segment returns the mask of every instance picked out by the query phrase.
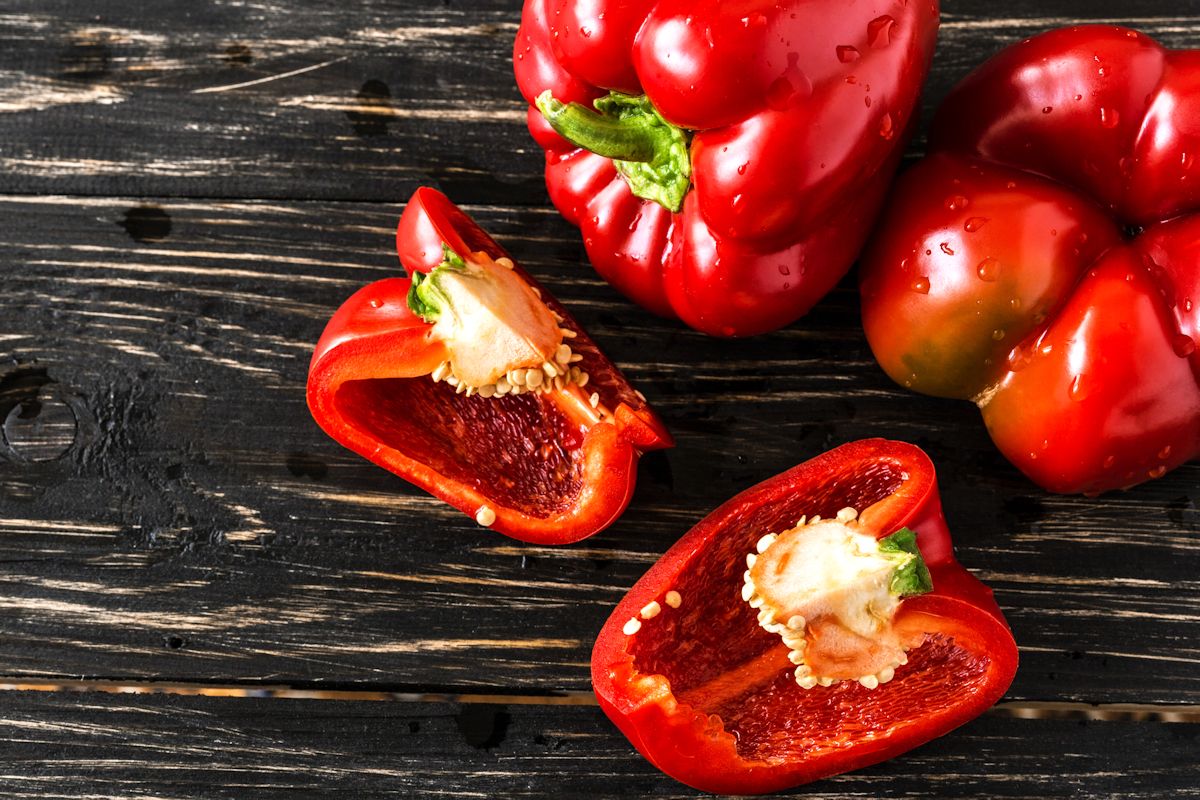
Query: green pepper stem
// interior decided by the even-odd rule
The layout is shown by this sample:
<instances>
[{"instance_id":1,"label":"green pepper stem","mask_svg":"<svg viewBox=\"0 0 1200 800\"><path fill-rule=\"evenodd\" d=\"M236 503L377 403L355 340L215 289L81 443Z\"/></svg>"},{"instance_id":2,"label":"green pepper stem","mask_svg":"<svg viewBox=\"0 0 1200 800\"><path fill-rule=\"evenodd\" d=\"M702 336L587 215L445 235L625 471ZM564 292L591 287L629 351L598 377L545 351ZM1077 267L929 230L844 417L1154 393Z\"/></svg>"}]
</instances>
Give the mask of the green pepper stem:
<instances>
[{"instance_id":1,"label":"green pepper stem","mask_svg":"<svg viewBox=\"0 0 1200 800\"><path fill-rule=\"evenodd\" d=\"M536 99L536 106L553 129L567 141L600 156L612 159L636 196L655 201L672 211L678 211L691 184L689 133L665 120L645 96L637 97L614 92L595 101L596 112L576 102L562 103L548 89Z\"/></svg>"},{"instance_id":2,"label":"green pepper stem","mask_svg":"<svg viewBox=\"0 0 1200 800\"><path fill-rule=\"evenodd\" d=\"M665 141L661 127L648 115L619 117L597 113L576 102L563 103L552 96L548 89L537 98L537 107L554 130L571 143L604 157L631 162L651 162Z\"/></svg>"},{"instance_id":3,"label":"green pepper stem","mask_svg":"<svg viewBox=\"0 0 1200 800\"><path fill-rule=\"evenodd\" d=\"M892 577L890 587L892 594L902 597L910 597L928 593L933 590L932 577L916 543L917 534L906 527L879 541L880 552L891 555L902 557L902 562Z\"/></svg>"}]
</instances>

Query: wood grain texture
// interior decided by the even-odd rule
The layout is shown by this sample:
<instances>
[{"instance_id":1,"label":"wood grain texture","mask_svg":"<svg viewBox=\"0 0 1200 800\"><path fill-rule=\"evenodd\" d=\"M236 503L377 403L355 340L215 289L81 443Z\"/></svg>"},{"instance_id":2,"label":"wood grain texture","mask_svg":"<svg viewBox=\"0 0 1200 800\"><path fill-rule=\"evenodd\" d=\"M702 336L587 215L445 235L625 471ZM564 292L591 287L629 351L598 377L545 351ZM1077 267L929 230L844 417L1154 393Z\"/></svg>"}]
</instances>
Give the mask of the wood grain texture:
<instances>
[{"instance_id":1,"label":"wood grain texture","mask_svg":"<svg viewBox=\"0 0 1200 800\"><path fill-rule=\"evenodd\" d=\"M994 587L1022 646L1023 668L1009 697L1029 700L1188 703L1200 701L1200 545L1196 464L1135 490L1098 499L1047 496L1023 479L994 451L972 406L918 397L891 385L872 360L859 328L854 287L844 284L806 320L780 333L746 342L716 341L632 309L582 265L573 231L549 210L484 207L472 209L535 275L562 299L663 413L680 446L646 459L632 508L612 529L573 548L532 547L503 538L333 444L311 422L302 395L309 351L330 313L353 288L396 271L390 233L399 208L389 205L0 197L0 213L12 224L0 258L11 265L0 337L15 363L0 380L1 417L30 390L50 409L64 404L78 421L75 440L56 461L29 461L10 446L0 467L0 633L0 675L293 682L302 685L421 687L504 687L512 692L587 691L591 639L623 592L689 526L733 493L846 440L879 435L910 439L927 449L940 467L946 505L963 561ZM655 363L643 362L647 340L661 345Z\"/></svg>"},{"instance_id":2,"label":"wood grain texture","mask_svg":"<svg viewBox=\"0 0 1200 800\"><path fill-rule=\"evenodd\" d=\"M646 764L594 707L526 703L587 701L590 643L614 603L676 538L729 495L847 439L885 435L919 443L936 461L961 560L994 588L1021 645L1022 668L1004 707L900 760L818 784L796 796L1158 798L1200 796L1197 743L1196 717L1200 686L1200 465L1188 465L1144 487L1095 499L1047 496L997 455L971 405L918 397L893 386L876 366L861 334L853 279L846 280L808 317L784 331L746 342L716 341L645 314L620 298L587 268L577 233L550 209L509 62L520 0L365 0L351 4L160 0L10 0L0 12L0 502L0 683L108 680L108 685L174 683L176 691L264 693L272 686L403 696L394 702L0 691L0 795L17 798L269 798L297 793L374 797L696 797ZM302 394L310 350L332 310L358 286L397 271L391 236L403 201L421 183L440 187L468 209L565 303L663 414L680 446L645 458L634 504L612 529L571 548L532 547L499 536L331 443L310 420ZM922 102L924 120L957 79L1002 46L1057 25L1086 21L1134 25L1171 46L1196 46L1200 0L946 0L936 62ZM427 693L490 695L495 703L448 703ZM1089 712L1077 703L1135 704ZM1118 721L1030 718L1082 714Z\"/></svg>"},{"instance_id":3,"label":"wood grain texture","mask_svg":"<svg viewBox=\"0 0 1200 800\"><path fill-rule=\"evenodd\" d=\"M201 698L158 696L60 695L3 691L0 695L0 756L3 760L6 798L118 800L205 798L277 798L328 793L367 800L388 797L498 797L679 798L706 797L664 776L638 756L596 708ZM993 713L891 762L819 782L783 795L825 800L850 797L895 798L1148 798L1200 796L1200 768L1195 761L1200 725L1017 720Z\"/></svg>"},{"instance_id":4,"label":"wood grain texture","mask_svg":"<svg viewBox=\"0 0 1200 800\"><path fill-rule=\"evenodd\" d=\"M512 41L520 15L520 0L424 3L372 0L334 9L313 0L283 4L212 1L199 6L188 0L95 0L84 5L38 0L14 0L0 19L0 192L369 200L396 202L422 184L436 185L461 203L545 204L540 152L525 131L525 108L511 77ZM1190 23L1200 12L1200 0L1055 0L1006 4L1001 10L990 0L946 0L937 57L923 100L925 119L957 79L998 49L1030 34L1072 22L1089 21L1134 25L1174 47L1195 43ZM910 150L919 153L924 143L919 135Z\"/></svg>"}]
</instances>

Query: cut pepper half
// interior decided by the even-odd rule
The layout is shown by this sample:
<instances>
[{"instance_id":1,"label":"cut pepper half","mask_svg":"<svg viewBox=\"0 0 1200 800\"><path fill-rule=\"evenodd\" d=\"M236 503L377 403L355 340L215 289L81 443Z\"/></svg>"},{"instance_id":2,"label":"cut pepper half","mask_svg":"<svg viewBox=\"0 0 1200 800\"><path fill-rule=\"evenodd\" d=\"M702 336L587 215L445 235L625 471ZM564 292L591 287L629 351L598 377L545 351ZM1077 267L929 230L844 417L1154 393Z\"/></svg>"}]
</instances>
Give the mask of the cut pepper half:
<instances>
[{"instance_id":1,"label":"cut pepper half","mask_svg":"<svg viewBox=\"0 0 1200 800\"><path fill-rule=\"evenodd\" d=\"M725 503L684 536L629 592L602 629L592 655L592 679L601 707L646 758L675 779L706 792L743 794L776 791L885 760L943 734L982 713L1003 695L1017 671L1017 647L991 592L955 561L931 462L917 447L898 442L868 440L842 446L754 487Z\"/></svg>"},{"instance_id":2,"label":"cut pepper half","mask_svg":"<svg viewBox=\"0 0 1200 800\"><path fill-rule=\"evenodd\" d=\"M437 191L421 187L407 205L397 229L397 250L411 277L387 278L360 289L334 314L317 345L310 368L307 393L309 407L319 425L338 442L462 510L484 525L523 541L547 544L575 542L609 526L627 506L636 481L636 464L640 453L674 444L661 421L564 308L515 263L474 221Z\"/></svg>"}]
</instances>

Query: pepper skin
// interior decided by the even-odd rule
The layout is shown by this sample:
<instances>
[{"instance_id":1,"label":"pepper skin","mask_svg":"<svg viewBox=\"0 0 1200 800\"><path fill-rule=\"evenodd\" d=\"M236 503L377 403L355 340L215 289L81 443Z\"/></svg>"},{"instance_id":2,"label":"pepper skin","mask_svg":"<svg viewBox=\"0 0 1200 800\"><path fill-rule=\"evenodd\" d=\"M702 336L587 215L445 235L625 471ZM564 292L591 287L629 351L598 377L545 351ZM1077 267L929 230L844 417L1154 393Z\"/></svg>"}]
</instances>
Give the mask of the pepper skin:
<instances>
[{"instance_id":1,"label":"pepper skin","mask_svg":"<svg viewBox=\"0 0 1200 800\"><path fill-rule=\"evenodd\" d=\"M580 228L589 259L603 278L632 300L657 314L676 317L697 330L720 336L745 336L775 330L801 317L840 280L857 256L876 217L915 120L914 108L932 57L938 23L937 0L798 0L731 3L703 0L527 0L513 53L517 84L529 104L529 130L545 151L547 192L565 218ZM619 161L658 163L677 185L663 192L657 178L627 178ZM615 109L601 118L584 110L610 101L609 90L621 93L619 108L636 118L613 124ZM647 101L647 108L633 111L630 98Z\"/></svg>"},{"instance_id":2,"label":"pepper skin","mask_svg":"<svg viewBox=\"0 0 1200 800\"><path fill-rule=\"evenodd\" d=\"M1091 25L1051 31L1002 51L956 86L935 117L928 157L903 175L862 265L863 324L878 361L895 381L921 392L976 401L996 446L1027 476L1051 492L1094 494L1156 478L1200 454L1200 188L1200 51L1168 51L1135 30Z\"/></svg>"},{"instance_id":3,"label":"pepper skin","mask_svg":"<svg viewBox=\"0 0 1200 800\"><path fill-rule=\"evenodd\" d=\"M445 345L408 305L410 277L385 278L358 291L334 314L317 345L310 368L307 390L308 406L319 425L338 442L508 536L541 545L568 543L590 536L611 524L628 505L635 483L639 454L674 444L659 419L562 306L524 272L513 267L574 336L563 340L582 358L575 363L589 376L585 390L575 383L553 391L489 397L461 393L429 376L446 358ZM445 196L429 188L419 188L405 208L396 233L399 257L409 272L431 273L445 258L444 248L462 258L480 252L495 260L507 258L501 247Z\"/></svg>"},{"instance_id":4,"label":"pepper skin","mask_svg":"<svg viewBox=\"0 0 1200 800\"><path fill-rule=\"evenodd\" d=\"M706 792L740 794L776 791L882 761L941 735L979 715L1001 697L1015 676L1018 649L990 591L955 562L930 460L913 445L877 439L846 444L740 493L696 525L632 588L603 627L592 654L592 678L600 706L648 761L675 779ZM916 645L891 679L873 688L851 681L805 689L793 677L788 647L762 627L740 592L748 559L762 533L789 528L803 515L833 517L847 505L860 511L858 527L880 539L906 527L912 530L932 580L933 591L903 600L895 619L897 629Z\"/></svg>"}]
</instances>

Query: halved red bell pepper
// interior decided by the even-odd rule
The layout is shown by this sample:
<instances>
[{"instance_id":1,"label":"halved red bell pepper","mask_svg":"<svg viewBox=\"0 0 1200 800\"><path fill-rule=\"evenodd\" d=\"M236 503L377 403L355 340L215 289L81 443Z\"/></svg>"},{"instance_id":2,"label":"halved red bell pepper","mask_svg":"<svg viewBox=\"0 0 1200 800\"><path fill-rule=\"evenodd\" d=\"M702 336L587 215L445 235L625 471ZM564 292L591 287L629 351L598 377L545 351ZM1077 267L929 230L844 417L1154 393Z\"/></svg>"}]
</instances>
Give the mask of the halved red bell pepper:
<instances>
[{"instance_id":1,"label":"halved red bell pepper","mask_svg":"<svg viewBox=\"0 0 1200 800\"><path fill-rule=\"evenodd\" d=\"M1055 30L1004 50L956 86L934 119L929 156L902 177L861 270L865 332L880 363L894 380L920 392L975 401L993 439L1007 458L1038 484L1051 491L1096 493L1153 479L1200 454L1200 158L1200 51L1169 51L1136 31L1102 25Z\"/></svg>"},{"instance_id":2,"label":"halved red bell pepper","mask_svg":"<svg viewBox=\"0 0 1200 800\"><path fill-rule=\"evenodd\" d=\"M601 707L648 760L672 777L703 791L738 794L774 791L882 761L943 734L982 713L1003 695L1015 675L1018 649L991 592L955 561L930 460L913 445L876 439L846 444L743 492L721 506L685 535L626 595L602 629L592 654L592 679ZM858 549L843 552L844 539Z\"/></svg>"},{"instance_id":3,"label":"halved red bell pepper","mask_svg":"<svg viewBox=\"0 0 1200 800\"><path fill-rule=\"evenodd\" d=\"M529 104L529 130L545 151L547 189L557 208L581 230L591 263L606 281L647 309L716 336L742 336L773 330L796 320L836 284L859 253L907 141L918 96L932 57L938 23L937 0L909 3L896 0L796 0L729 3L716 0L526 0L514 51L515 78Z\"/></svg>"},{"instance_id":4,"label":"halved red bell pepper","mask_svg":"<svg viewBox=\"0 0 1200 800\"><path fill-rule=\"evenodd\" d=\"M330 320L317 346L310 368L306 398L315 419L336 441L442 499L499 532L524 541L549 544L573 542L605 528L621 514L632 496L639 454L674 443L657 416L564 308L508 257L501 247L439 191L420 187L405 208L397 230L397 250L411 277L387 278L364 287L348 299ZM523 347L540 334L525 317L548 323L553 335L544 363L500 371L467 387L471 368L487 370L507 335L516 330L513 347ZM422 303L442 303L448 291L454 296L433 324L413 310L436 313ZM468 291L451 282L455 277L476 281ZM458 331L459 339L447 338L445 330Z\"/></svg>"}]
</instances>

